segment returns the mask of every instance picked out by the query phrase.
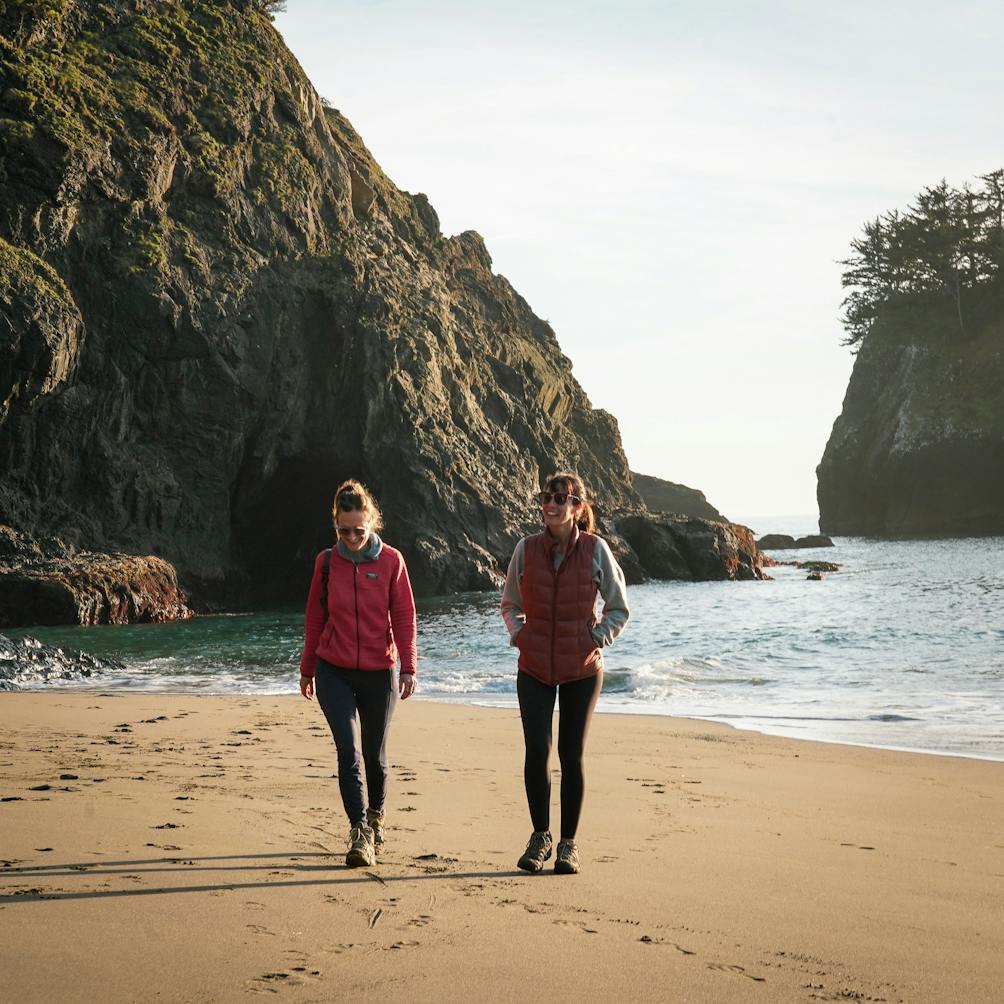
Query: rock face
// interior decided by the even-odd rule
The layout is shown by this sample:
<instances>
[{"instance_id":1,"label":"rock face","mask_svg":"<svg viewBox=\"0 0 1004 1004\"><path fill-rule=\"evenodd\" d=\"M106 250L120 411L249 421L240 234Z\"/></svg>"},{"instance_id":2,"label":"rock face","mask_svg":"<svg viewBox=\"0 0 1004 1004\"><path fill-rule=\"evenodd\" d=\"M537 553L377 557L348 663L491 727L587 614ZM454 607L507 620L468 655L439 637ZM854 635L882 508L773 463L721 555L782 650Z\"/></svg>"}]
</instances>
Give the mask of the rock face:
<instances>
[{"instance_id":1,"label":"rock face","mask_svg":"<svg viewBox=\"0 0 1004 1004\"><path fill-rule=\"evenodd\" d=\"M190 618L192 614L172 566L161 558L76 551L57 539L52 539L41 544L7 527L0 526L0 627L30 625L75 623L87 625L105 623L159 622Z\"/></svg>"},{"instance_id":2,"label":"rock face","mask_svg":"<svg viewBox=\"0 0 1004 1004\"><path fill-rule=\"evenodd\" d=\"M55 680L79 680L89 678L104 671L125 669L124 665L116 660L99 658L76 650L67 650L60 647L45 645L36 639L29 637L14 640L0 634L0 691L18 690L36 686Z\"/></svg>"},{"instance_id":3,"label":"rock face","mask_svg":"<svg viewBox=\"0 0 1004 1004\"><path fill-rule=\"evenodd\" d=\"M634 486L648 509L655 512L674 513L716 521L727 522L726 517L710 504L702 492L683 485L667 481L654 477L632 472Z\"/></svg>"},{"instance_id":4,"label":"rock face","mask_svg":"<svg viewBox=\"0 0 1004 1004\"><path fill-rule=\"evenodd\" d=\"M615 529L629 544L646 572L654 578L690 581L721 580L750 580L763 578L764 560L757 547L751 530L742 526L663 514L623 515L614 520Z\"/></svg>"},{"instance_id":5,"label":"rock face","mask_svg":"<svg viewBox=\"0 0 1004 1004\"><path fill-rule=\"evenodd\" d=\"M864 340L855 363L841 411L817 470L820 530L833 535L911 535L950 536L1004 533L1004 340L1001 336L1001 307L995 302L982 311L985 321L962 333L952 308L930 309L911 326L905 322L874 329Z\"/></svg>"},{"instance_id":6,"label":"rock face","mask_svg":"<svg viewBox=\"0 0 1004 1004\"><path fill-rule=\"evenodd\" d=\"M345 118L322 102L258 4L247 0L110 0L101 4L65 0L0 6L0 427L0 522L39 539L56 534L73 547L161 557L172 564L197 603L234 604L303 594L315 552L331 543L330 504L335 487L347 475L366 481L384 507L387 540L404 550L417 592L436 593L493 586L517 538L538 523L531 499L542 475L558 466L573 466L588 480L603 512L640 506L613 417L591 407L551 329L493 267L477 232L444 237L428 199L401 191L388 180Z\"/></svg>"}]
</instances>

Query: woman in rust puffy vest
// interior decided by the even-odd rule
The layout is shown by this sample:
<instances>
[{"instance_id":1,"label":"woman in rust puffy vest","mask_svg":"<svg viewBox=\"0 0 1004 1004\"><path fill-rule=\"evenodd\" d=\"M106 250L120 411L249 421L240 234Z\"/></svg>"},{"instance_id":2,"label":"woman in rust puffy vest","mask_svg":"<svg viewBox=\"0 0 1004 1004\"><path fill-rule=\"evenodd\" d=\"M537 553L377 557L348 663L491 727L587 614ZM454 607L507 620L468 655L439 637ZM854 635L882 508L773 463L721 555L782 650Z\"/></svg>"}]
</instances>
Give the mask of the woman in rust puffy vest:
<instances>
[{"instance_id":1,"label":"woman in rust puffy vest","mask_svg":"<svg viewBox=\"0 0 1004 1004\"><path fill-rule=\"evenodd\" d=\"M550 761L553 709L557 698L559 706L558 752L561 765L561 829L554 868L557 873L578 873L580 865L575 839L584 795L583 753L589 722L602 686L603 666L602 648L611 643L624 627L629 614L623 574L605 541L593 533L594 519L581 477L571 471L550 474L536 500L541 507L544 531L519 541L509 565L501 607L512 645L519 649L517 688L526 749L524 778L533 832L517 867L538 873L553 852L550 828ZM598 593L603 599L602 617L597 619L595 607Z\"/></svg>"}]
</instances>

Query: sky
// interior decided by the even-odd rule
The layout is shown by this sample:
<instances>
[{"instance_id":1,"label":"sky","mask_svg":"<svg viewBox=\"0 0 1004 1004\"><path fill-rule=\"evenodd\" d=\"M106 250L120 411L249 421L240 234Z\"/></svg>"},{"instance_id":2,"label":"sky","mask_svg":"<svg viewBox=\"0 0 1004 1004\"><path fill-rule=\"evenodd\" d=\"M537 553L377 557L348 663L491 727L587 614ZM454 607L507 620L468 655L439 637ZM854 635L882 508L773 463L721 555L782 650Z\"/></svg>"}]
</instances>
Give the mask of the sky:
<instances>
[{"instance_id":1,"label":"sky","mask_svg":"<svg viewBox=\"0 0 1004 1004\"><path fill-rule=\"evenodd\" d=\"M754 524L765 514L816 514L815 471L840 408L853 362L840 322L842 260L867 219L909 204L922 188L945 178L954 186L1004 165L997 109L1004 83L998 40L1004 35L1004 7L985 3L881 2L728 2L509 0L505 5L477 0L291 0L275 23L320 94L347 116L397 187L429 196L446 235L474 229L484 237L495 267L552 326L592 404L616 416L632 470L697 487L725 515Z\"/></svg>"}]
</instances>

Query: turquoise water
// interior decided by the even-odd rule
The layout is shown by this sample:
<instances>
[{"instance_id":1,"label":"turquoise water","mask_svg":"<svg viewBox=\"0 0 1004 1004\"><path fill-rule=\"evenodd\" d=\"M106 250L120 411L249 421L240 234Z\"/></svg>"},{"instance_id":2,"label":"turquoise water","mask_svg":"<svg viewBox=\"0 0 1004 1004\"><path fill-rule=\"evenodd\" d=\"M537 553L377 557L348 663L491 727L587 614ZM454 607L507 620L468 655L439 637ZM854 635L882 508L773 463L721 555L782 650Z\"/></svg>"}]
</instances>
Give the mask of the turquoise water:
<instances>
[{"instance_id":1,"label":"turquoise water","mask_svg":"<svg viewBox=\"0 0 1004 1004\"><path fill-rule=\"evenodd\" d=\"M776 553L776 557L835 560L844 566L818 583L806 580L804 571L789 567L771 569L775 581L743 583L653 583L629 588L632 616L625 633L609 651L601 710L700 717L780 735L1004 759L1004 538L922 541L877 541L840 537L833 549ZM161 625L85 628L38 628L17 632L125 661L127 670L85 683L106 690L276 694L296 691L303 611L298 607ZM515 651L507 647L496 594L464 594L419 602L420 697L497 706L515 704Z\"/></svg>"}]
</instances>

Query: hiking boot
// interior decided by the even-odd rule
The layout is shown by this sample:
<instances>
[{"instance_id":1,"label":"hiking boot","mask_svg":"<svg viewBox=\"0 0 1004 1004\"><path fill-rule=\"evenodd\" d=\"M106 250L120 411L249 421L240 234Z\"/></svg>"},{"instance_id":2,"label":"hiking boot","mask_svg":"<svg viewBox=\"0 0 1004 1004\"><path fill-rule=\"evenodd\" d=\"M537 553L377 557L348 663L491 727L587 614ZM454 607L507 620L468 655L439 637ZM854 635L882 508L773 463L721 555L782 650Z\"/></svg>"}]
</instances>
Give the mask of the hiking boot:
<instances>
[{"instance_id":1,"label":"hiking boot","mask_svg":"<svg viewBox=\"0 0 1004 1004\"><path fill-rule=\"evenodd\" d=\"M372 829L364 824L357 824L351 828L349 838L350 846L345 859L346 866L352 868L373 866L375 862L375 852Z\"/></svg>"},{"instance_id":2,"label":"hiking boot","mask_svg":"<svg viewBox=\"0 0 1004 1004\"><path fill-rule=\"evenodd\" d=\"M549 831L534 831L529 839L526 849L517 863L517 867L527 872L536 873L541 871L545 862L552 856L552 837Z\"/></svg>"},{"instance_id":3,"label":"hiking boot","mask_svg":"<svg viewBox=\"0 0 1004 1004\"><path fill-rule=\"evenodd\" d=\"M574 839L563 839L558 842L554 870L557 874L577 874L580 869L579 857Z\"/></svg>"},{"instance_id":4,"label":"hiking boot","mask_svg":"<svg viewBox=\"0 0 1004 1004\"><path fill-rule=\"evenodd\" d=\"M377 853L382 849L384 842L384 830L385 812L382 810L367 809L367 816L366 821L368 826L372 829L373 835L373 842Z\"/></svg>"}]
</instances>

